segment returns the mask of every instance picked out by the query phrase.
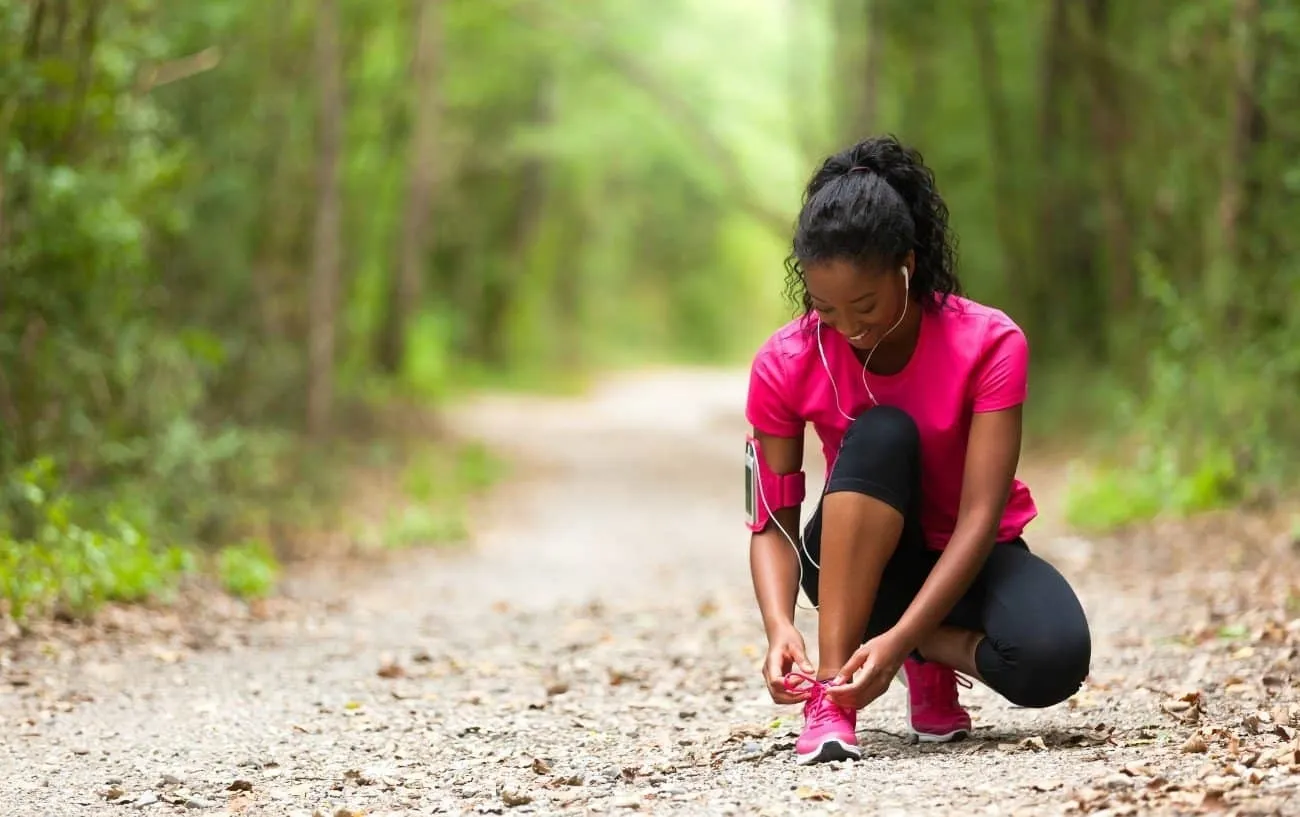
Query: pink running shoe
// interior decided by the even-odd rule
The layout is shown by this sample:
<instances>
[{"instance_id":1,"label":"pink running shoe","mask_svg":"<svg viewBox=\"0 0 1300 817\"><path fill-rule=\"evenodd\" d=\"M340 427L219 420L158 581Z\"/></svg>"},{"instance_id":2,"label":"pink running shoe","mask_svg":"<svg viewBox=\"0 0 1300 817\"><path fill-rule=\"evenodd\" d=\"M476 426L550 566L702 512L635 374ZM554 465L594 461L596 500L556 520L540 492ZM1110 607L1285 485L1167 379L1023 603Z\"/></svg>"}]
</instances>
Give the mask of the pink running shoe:
<instances>
[{"instance_id":1,"label":"pink running shoe","mask_svg":"<svg viewBox=\"0 0 1300 817\"><path fill-rule=\"evenodd\" d=\"M908 689L909 699L908 726L918 742L945 742L963 739L969 735L972 725L970 714L959 704L957 687L959 683L969 689L972 685L970 681L956 674L950 667L932 662L922 662L910 657L904 663L900 679Z\"/></svg>"},{"instance_id":2,"label":"pink running shoe","mask_svg":"<svg viewBox=\"0 0 1300 817\"><path fill-rule=\"evenodd\" d=\"M820 762L861 758L861 751L856 739L856 725L857 711L837 705L825 693L830 684L797 672L788 674L784 680L787 691L796 692L802 687L811 693L804 703L805 726L796 743L797 764L802 765ZM804 686L799 682L805 682L812 687Z\"/></svg>"}]
</instances>

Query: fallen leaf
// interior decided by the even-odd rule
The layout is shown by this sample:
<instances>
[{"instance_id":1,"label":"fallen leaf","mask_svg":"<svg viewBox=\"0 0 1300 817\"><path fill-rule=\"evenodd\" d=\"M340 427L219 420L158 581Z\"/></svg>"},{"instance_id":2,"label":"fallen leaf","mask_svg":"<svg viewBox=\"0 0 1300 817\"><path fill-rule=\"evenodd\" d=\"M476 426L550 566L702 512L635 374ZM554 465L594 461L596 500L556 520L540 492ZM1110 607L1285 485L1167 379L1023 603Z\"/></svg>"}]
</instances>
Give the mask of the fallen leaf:
<instances>
[{"instance_id":1,"label":"fallen leaf","mask_svg":"<svg viewBox=\"0 0 1300 817\"><path fill-rule=\"evenodd\" d=\"M1194 734L1181 746L1181 751L1185 753L1203 753L1208 752L1208 745L1205 739L1199 734Z\"/></svg>"},{"instance_id":2,"label":"fallen leaf","mask_svg":"<svg viewBox=\"0 0 1300 817\"><path fill-rule=\"evenodd\" d=\"M546 683L545 691L548 696L553 696L560 695L568 691L570 687L567 682L558 679L554 679Z\"/></svg>"},{"instance_id":3,"label":"fallen leaf","mask_svg":"<svg viewBox=\"0 0 1300 817\"><path fill-rule=\"evenodd\" d=\"M833 799L833 795L822 790L813 789L805 786L800 786L796 791L796 795L800 800L819 801L828 801Z\"/></svg>"},{"instance_id":4,"label":"fallen leaf","mask_svg":"<svg viewBox=\"0 0 1300 817\"><path fill-rule=\"evenodd\" d=\"M253 785L250 781L243 779L235 779L227 788L228 791L236 791L251 792L253 789Z\"/></svg>"},{"instance_id":5,"label":"fallen leaf","mask_svg":"<svg viewBox=\"0 0 1300 817\"><path fill-rule=\"evenodd\" d=\"M1044 739L1040 736L1033 736L1020 741L1017 745L1020 749L1034 751L1045 751L1047 748Z\"/></svg>"},{"instance_id":6,"label":"fallen leaf","mask_svg":"<svg viewBox=\"0 0 1300 817\"><path fill-rule=\"evenodd\" d=\"M1041 792L1047 792L1055 790L1059 788L1063 785L1061 781L1055 780L1047 780L1043 781L1037 781L1033 783L1031 787L1035 790Z\"/></svg>"},{"instance_id":7,"label":"fallen leaf","mask_svg":"<svg viewBox=\"0 0 1300 817\"><path fill-rule=\"evenodd\" d=\"M1176 790L1168 793L1168 798L1176 804L1196 807L1200 807L1204 802L1206 798L1206 792L1202 791L1192 791Z\"/></svg>"},{"instance_id":8,"label":"fallen leaf","mask_svg":"<svg viewBox=\"0 0 1300 817\"><path fill-rule=\"evenodd\" d=\"M1240 781L1236 778L1225 776L1209 776L1204 779L1204 783L1208 791L1214 793L1224 793L1238 786Z\"/></svg>"},{"instance_id":9,"label":"fallen leaf","mask_svg":"<svg viewBox=\"0 0 1300 817\"><path fill-rule=\"evenodd\" d=\"M639 680L638 675L634 673L611 668L608 672L609 685L614 686L618 686L626 682Z\"/></svg>"},{"instance_id":10,"label":"fallen leaf","mask_svg":"<svg viewBox=\"0 0 1300 817\"><path fill-rule=\"evenodd\" d=\"M737 726L732 728L728 740L732 741L741 740L748 738L763 738L767 737L768 729L760 725L751 724ZM775 723L772 728L776 727Z\"/></svg>"},{"instance_id":11,"label":"fallen leaf","mask_svg":"<svg viewBox=\"0 0 1300 817\"><path fill-rule=\"evenodd\" d=\"M516 807L526 805L533 801L532 796L526 793L514 791L509 789L502 789L500 795L503 803L509 807Z\"/></svg>"}]
</instances>

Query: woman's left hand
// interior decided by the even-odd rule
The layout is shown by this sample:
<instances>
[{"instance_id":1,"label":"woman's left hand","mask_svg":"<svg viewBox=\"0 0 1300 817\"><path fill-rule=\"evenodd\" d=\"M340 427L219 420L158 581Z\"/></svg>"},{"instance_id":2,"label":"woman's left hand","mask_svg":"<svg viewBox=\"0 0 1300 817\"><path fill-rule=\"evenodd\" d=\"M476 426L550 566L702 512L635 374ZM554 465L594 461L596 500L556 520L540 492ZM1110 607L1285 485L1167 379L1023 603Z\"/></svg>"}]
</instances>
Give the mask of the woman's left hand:
<instances>
[{"instance_id":1,"label":"woman's left hand","mask_svg":"<svg viewBox=\"0 0 1300 817\"><path fill-rule=\"evenodd\" d=\"M860 646L840 670L827 693L836 704L857 710L865 707L885 692L910 652L911 648L893 632L885 632Z\"/></svg>"}]
</instances>

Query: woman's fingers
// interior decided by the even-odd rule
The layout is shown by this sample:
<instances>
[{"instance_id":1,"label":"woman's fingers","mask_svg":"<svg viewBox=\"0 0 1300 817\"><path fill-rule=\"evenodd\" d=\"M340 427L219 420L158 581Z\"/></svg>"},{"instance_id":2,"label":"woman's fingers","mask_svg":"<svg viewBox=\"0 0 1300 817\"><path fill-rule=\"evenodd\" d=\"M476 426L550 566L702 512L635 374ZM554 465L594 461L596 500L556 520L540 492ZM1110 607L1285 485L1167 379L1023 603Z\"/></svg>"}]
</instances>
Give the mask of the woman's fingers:
<instances>
[{"instance_id":1,"label":"woman's fingers","mask_svg":"<svg viewBox=\"0 0 1300 817\"><path fill-rule=\"evenodd\" d=\"M837 674L836 679L836 686L853 685L855 674L863 668L871 657L871 650L865 645L856 649Z\"/></svg>"},{"instance_id":2,"label":"woman's fingers","mask_svg":"<svg viewBox=\"0 0 1300 817\"><path fill-rule=\"evenodd\" d=\"M804 672L810 674L814 672L813 666L806 656L803 647L796 643L791 643L788 650L790 659Z\"/></svg>"}]
</instances>

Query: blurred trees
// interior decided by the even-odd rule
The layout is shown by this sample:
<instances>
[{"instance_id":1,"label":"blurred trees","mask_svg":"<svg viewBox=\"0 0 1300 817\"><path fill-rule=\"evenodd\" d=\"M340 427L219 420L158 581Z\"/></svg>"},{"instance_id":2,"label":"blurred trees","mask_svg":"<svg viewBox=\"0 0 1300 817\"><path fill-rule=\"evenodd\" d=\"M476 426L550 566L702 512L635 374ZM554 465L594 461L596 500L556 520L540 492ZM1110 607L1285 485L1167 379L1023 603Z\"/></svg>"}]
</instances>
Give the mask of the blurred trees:
<instances>
[{"instance_id":1,"label":"blurred trees","mask_svg":"<svg viewBox=\"0 0 1300 817\"><path fill-rule=\"evenodd\" d=\"M1292 112L1298 93L1300 10L1273 0L1204 0L1171 5L1088 0L1034 3L976 0L947 4L875 0L835 0L835 40L850 50L837 90L879 88L880 130L894 130L921 149L936 171L962 241L963 276L973 293L1007 308L1030 332L1036 372L1031 413L1049 435L1065 412L1091 411L1090 422L1111 429L1124 464L1080 501L1133 502L1133 515L1206 506L1227 500L1260 499L1294 473L1293 447L1300 442L1300 421L1288 405L1300 390L1299 235L1290 227L1300 215L1300 119ZM874 38L882 42L873 77L857 81ZM879 26L869 37L851 23L870 19Z\"/></svg>"},{"instance_id":2,"label":"blurred trees","mask_svg":"<svg viewBox=\"0 0 1300 817\"><path fill-rule=\"evenodd\" d=\"M53 463L62 490L124 502L141 525L204 541L231 536L267 497L293 489L279 454L305 430L323 439L341 425L340 405L402 392L435 398L484 372L548 383L566 369L654 355L743 358L790 308L778 303L783 252L803 181L823 154L871 132L893 131L925 152L951 204L969 290L1008 309L1030 332L1036 359L1035 412L1082 405L1144 441L1151 471L1191 479L1190 494L1220 496L1286 471L1285 444L1300 440L1300 421L1287 403L1300 385L1296 216L1300 12L1274 0L1201 0L1180 4L878 0L672 0L654 5L486 0L211 2L0 0L0 477L14 478L39 459Z\"/></svg>"}]
</instances>

